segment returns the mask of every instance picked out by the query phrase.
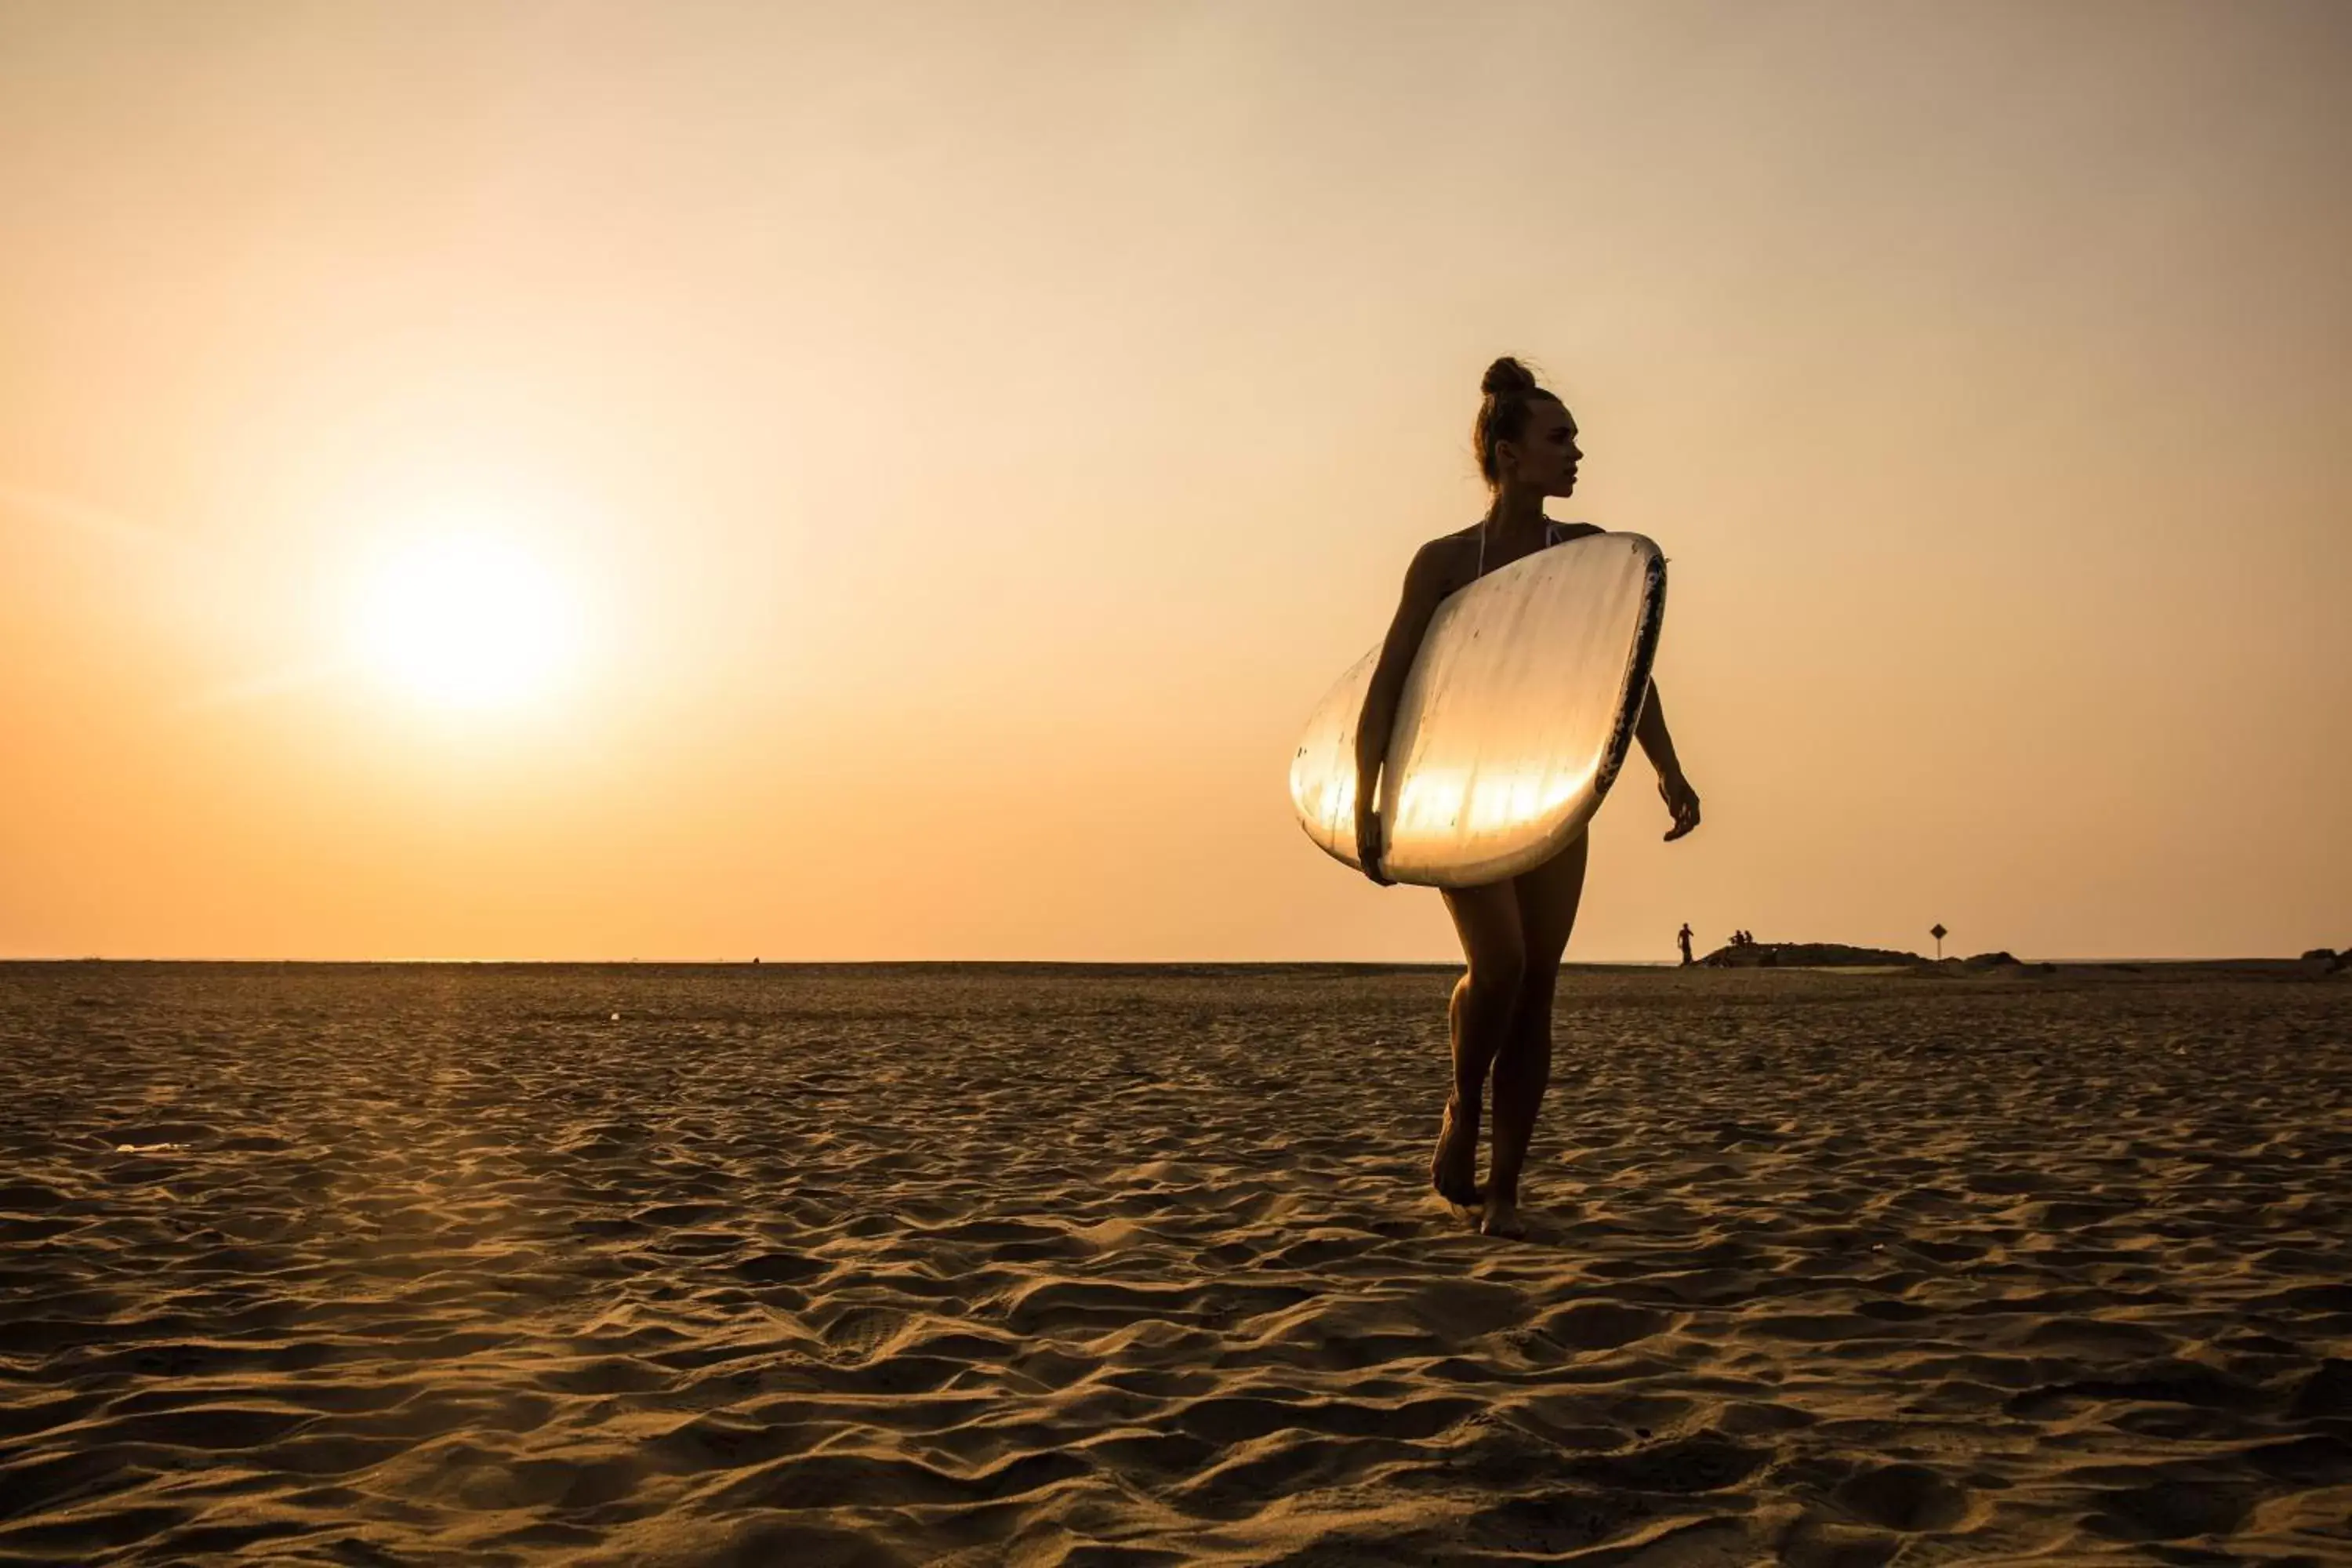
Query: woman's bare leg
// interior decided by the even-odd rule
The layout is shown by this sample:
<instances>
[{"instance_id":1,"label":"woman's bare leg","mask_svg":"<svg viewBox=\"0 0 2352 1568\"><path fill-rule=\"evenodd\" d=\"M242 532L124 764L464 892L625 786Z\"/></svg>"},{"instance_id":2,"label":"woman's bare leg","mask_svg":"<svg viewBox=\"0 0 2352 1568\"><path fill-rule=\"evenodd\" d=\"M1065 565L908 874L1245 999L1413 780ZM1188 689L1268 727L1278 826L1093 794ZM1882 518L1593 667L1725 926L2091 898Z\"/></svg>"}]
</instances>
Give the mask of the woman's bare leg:
<instances>
[{"instance_id":1,"label":"woman's bare leg","mask_svg":"<svg viewBox=\"0 0 2352 1568\"><path fill-rule=\"evenodd\" d=\"M1475 1178L1477 1142L1486 1076L1510 1030L1526 968L1519 901L1511 880L1484 886L1440 890L1463 943L1467 968L1448 1003L1454 1080L1432 1165L1432 1184L1444 1199L1461 1207L1475 1207L1482 1197Z\"/></svg>"},{"instance_id":2,"label":"woman's bare leg","mask_svg":"<svg viewBox=\"0 0 2352 1568\"><path fill-rule=\"evenodd\" d=\"M1587 861L1587 838L1581 835L1549 861L1512 879L1525 945L1525 964L1508 1028L1494 1061L1494 1152L1480 1227L1490 1235L1524 1235L1517 1211L1521 1173L1549 1079L1552 1052L1550 1024L1559 966L1577 915Z\"/></svg>"}]
</instances>

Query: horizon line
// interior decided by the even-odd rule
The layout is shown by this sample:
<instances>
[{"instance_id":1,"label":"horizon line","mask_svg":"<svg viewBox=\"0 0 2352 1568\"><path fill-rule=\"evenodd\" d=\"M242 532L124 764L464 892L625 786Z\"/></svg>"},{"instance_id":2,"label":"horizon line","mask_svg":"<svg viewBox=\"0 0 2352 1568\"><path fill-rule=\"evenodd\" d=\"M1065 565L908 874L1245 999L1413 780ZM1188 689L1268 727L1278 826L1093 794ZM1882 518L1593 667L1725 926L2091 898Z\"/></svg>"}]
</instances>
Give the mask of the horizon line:
<instances>
[{"instance_id":1,"label":"horizon line","mask_svg":"<svg viewBox=\"0 0 2352 1568\"><path fill-rule=\"evenodd\" d=\"M84 954L80 955L0 955L0 965L130 963L166 963L233 965L548 967L640 966L718 968L883 966L1222 967L1291 967L1312 966L1460 968L1464 959L1307 958L491 958L389 957L345 958ZM2019 958L2018 963L2065 964L2295 963L2302 954L2140 954ZM1685 965L1679 959L1562 959L1561 967L1752 968L1763 965L1708 965L1702 961ZM1922 963L1959 961L1978 955L1953 954L1948 961L1914 954ZM1792 965L1789 967L1877 967L1864 965Z\"/></svg>"}]
</instances>

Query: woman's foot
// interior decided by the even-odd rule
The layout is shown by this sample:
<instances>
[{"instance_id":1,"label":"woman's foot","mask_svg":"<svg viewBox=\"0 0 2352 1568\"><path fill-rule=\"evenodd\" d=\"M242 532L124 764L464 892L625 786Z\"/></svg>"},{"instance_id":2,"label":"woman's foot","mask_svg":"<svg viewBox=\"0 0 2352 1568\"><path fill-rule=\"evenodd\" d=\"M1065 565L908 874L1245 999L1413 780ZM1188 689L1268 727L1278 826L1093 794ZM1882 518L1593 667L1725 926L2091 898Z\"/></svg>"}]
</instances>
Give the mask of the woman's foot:
<instances>
[{"instance_id":1,"label":"woman's foot","mask_svg":"<svg viewBox=\"0 0 2352 1568\"><path fill-rule=\"evenodd\" d=\"M1445 1202L1460 1207L1477 1207L1486 1194L1475 1180L1476 1152L1478 1129L1475 1119L1459 1114L1457 1101L1449 1097L1431 1167L1431 1185Z\"/></svg>"},{"instance_id":2,"label":"woman's foot","mask_svg":"<svg viewBox=\"0 0 2352 1568\"><path fill-rule=\"evenodd\" d=\"M1514 1200L1489 1189L1486 1195L1479 1228L1486 1236L1509 1238L1525 1238L1528 1231Z\"/></svg>"}]
</instances>

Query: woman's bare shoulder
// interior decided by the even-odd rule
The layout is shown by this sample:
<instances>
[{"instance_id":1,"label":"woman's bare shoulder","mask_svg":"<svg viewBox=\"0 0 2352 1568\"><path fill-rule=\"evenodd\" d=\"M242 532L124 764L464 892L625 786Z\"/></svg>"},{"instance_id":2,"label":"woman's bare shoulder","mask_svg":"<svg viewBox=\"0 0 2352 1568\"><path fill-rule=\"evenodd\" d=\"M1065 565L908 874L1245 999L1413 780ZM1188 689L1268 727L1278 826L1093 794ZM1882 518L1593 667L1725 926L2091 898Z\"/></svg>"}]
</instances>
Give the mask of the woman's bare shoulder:
<instances>
[{"instance_id":1,"label":"woman's bare shoulder","mask_svg":"<svg viewBox=\"0 0 2352 1568\"><path fill-rule=\"evenodd\" d=\"M1465 571L1475 571L1475 561L1477 550L1478 526L1474 524L1464 531L1438 536L1426 541L1416 552L1411 569L1450 578Z\"/></svg>"},{"instance_id":2,"label":"woman's bare shoulder","mask_svg":"<svg viewBox=\"0 0 2352 1568\"><path fill-rule=\"evenodd\" d=\"M1461 533L1444 535L1428 540L1416 550L1404 573L1404 595L1408 606L1417 605L1425 610L1476 575L1475 528Z\"/></svg>"}]
</instances>

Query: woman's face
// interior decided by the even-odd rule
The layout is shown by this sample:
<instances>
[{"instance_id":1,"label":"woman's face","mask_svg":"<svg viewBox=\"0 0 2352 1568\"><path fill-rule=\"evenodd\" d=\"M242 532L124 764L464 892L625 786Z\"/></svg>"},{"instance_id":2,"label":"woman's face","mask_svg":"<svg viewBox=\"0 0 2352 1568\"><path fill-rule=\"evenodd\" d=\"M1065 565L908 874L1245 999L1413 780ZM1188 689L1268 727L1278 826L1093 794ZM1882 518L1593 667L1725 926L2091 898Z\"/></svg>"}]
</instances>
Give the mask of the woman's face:
<instances>
[{"instance_id":1,"label":"woman's face","mask_svg":"<svg viewBox=\"0 0 2352 1568\"><path fill-rule=\"evenodd\" d=\"M1498 466L1506 479L1541 496L1567 496L1572 493L1582 452L1577 442L1577 426L1563 405L1553 399L1536 399L1529 405L1521 439L1498 443L1498 455L1505 460Z\"/></svg>"}]
</instances>

